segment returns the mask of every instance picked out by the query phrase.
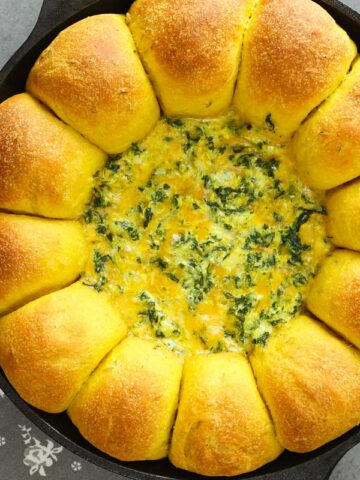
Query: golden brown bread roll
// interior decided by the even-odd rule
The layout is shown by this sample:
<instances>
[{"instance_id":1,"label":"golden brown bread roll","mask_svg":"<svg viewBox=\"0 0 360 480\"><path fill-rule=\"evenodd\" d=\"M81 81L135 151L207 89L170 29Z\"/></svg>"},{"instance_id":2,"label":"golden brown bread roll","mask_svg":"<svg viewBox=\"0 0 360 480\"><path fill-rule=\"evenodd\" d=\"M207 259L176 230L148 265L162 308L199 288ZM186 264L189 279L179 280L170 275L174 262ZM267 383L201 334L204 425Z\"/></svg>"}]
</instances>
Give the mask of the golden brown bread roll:
<instances>
[{"instance_id":1,"label":"golden brown bread roll","mask_svg":"<svg viewBox=\"0 0 360 480\"><path fill-rule=\"evenodd\" d=\"M32 405L48 412L55 413L65 410L90 374L102 359L126 334L126 327L116 311L106 298L79 282L69 287L43 297L0 319L0 364L9 380L23 399Z\"/></svg>"},{"instance_id":2,"label":"golden brown bread roll","mask_svg":"<svg viewBox=\"0 0 360 480\"><path fill-rule=\"evenodd\" d=\"M335 187L360 175L360 124L359 120L360 112L360 59L357 59L351 71L340 86L299 129L293 141L292 149L296 162L297 170L308 185L315 188L328 189Z\"/></svg>"},{"instance_id":3,"label":"golden brown bread roll","mask_svg":"<svg viewBox=\"0 0 360 480\"><path fill-rule=\"evenodd\" d=\"M134 37L136 45L157 92L163 109L166 115L179 116L209 117L220 113L229 107L232 97L238 69L244 28L253 8L254 0L137 0L132 6L128 15L128 23Z\"/></svg>"},{"instance_id":4,"label":"golden brown bread roll","mask_svg":"<svg viewBox=\"0 0 360 480\"><path fill-rule=\"evenodd\" d=\"M178 467L208 476L223 475L236 475L253 470L275 459L283 451L275 437L274 428L259 393L249 364L242 355L233 353L221 353L217 354L188 357L185 362L179 408L171 445L170 460Z\"/></svg>"},{"instance_id":5,"label":"golden brown bread roll","mask_svg":"<svg viewBox=\"0 0 360 480\"><path fill-rule=\"evenodd\" d=\"M326 208L328 213L327 222L327 234L335 245L355 250L360 251L360 179L357 179L347 184L336 188L327 193L326 204Z\"/></svg>"},{"instance_id":6,"label":"golden brown bread roll","mask_svg":"<svg viewBox=\"0 0 360 480\"><path fill-rule=\"evenodd\" d=\"M68 411L71 419L79 429L82 435L98 448L116 458L127 461L160 459L167 455L169 437L177 405L182 366L180 357L153 342L134 337L129 337L116 347L89 379L71 405Z\"/></svg>"},{"instance_id":7,"label":"golden brown bread roll","mask_svg":"<svg viewBox=\"0 0 360 480\"><path fill-rule=\"evenodd\" d=\"M275 128L275 133L286 138L292 134L313 108L320 104L339 84L347 72L356 53L355 45L324 9L310 0L259 0L248 29L245 35L242 60L234 102L235 106L243 120L259 126L267 126L271 129Z\"/></svg>"},{"instance_id":8,"label":"golden brown bread roll","mask_svg":"<svg viewBox=\"0 0 360 480\"><path fill-rule=\"evenodd\" d=\"M27 84L27 90L46 104L63 120L108 153L116 153L127 149L132 143L140 140L152 129L159 116L159 108L153 90L136 53L132 38L122 15L105 14L90 17L72 25L63 31L41 55L30 72Z\"/></svg>"},{"instance_id":9,"label":"golden brown bread roll","mask_svg":"<svg viewBox=\"0 0 360 480\"><path fill-rule=\"evenodd\" d=\"M260 391L270 410L280 442L285 448L295 452L309 452L334 439L360 423L360 353L349 345L336 337L319 323L305 316L301 316L294 319L275 330L269 339L266 347L257 346L250 358Z\"/></svg>"},{"instance_id":10,"label":"golden brown bread roll","mask_svg":"<svg viewBox=\"0 0 360 480\"><path fill-rule=\"evenodd\" d=\"M93 183L93 174L102 167L106 159L106 154L88 142L71 128L62 123L43 106L29 95L24 93L10 98L0 105L0 208L13 211L30 213L55 218L76 218L83 212L85 204L89 201Z\"/></svg>"},{"instance_id":11,"label":"golden brown bread roll","mask_svg":"<svg viewBox=\"0 0 360 480\"><path fill-rule=\"evenodd\" d=\"M360 253L344 250L336 250L331 256L326 258L321 266L319 271L311 284L307 299L307 306L312 313L339 332L346 338L360 349Z\"/></svg>"},{"instance_id":12,"label":"golden brown bread roll","mask_svg":"<svg viewBox=\"0 0 360 480\"><path fill-rule=\"evenodd\" d=\"M48 220L32 217L0 213L0 315L15 309L40 296L61 288L71 283L77 278L84 267L88 254L88 246L80 224L72 221Z\"/></svg>"}]
</instances>

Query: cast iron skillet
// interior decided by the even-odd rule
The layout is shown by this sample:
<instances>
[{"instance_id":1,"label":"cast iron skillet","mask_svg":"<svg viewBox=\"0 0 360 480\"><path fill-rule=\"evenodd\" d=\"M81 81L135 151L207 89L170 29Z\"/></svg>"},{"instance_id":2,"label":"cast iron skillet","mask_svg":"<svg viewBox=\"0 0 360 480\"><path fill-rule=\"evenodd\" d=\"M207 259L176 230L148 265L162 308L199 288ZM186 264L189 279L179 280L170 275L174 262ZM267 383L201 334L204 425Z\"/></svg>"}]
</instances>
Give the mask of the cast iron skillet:
<instances>
[{"instance_id":1,"label":"cast iron skillet","mask_svg":"<svg viewBox=\"0 0 360 480\"><path fill-rule=\"evenodd\" d=\"M36 26L28 39L0 72L0 101L24 90L25 82L29 71L36 59L58 33L69 25L89 15L110 12L126 13L133 0L45 0ZM0 386L9 398L28 419L53 439L84 459L113 472L135 480L154 480L158 479L185 480L190 479L197 480L204 478L175 468L166 460L149 462L122 463L97 450L84 439L70 421L65 413L57 415L48 414L31 407L21 399L7 380L0 368ZM252 473L236 477L240 479L275 480L326 480L336 464L346 452L360 441L360 426L350 432L312 453L300 455L286 452L274 462ZM349 34L357 44L360 51L360 15L336 0L315 0L326 9Z\"/></svg>"}]
</instances>

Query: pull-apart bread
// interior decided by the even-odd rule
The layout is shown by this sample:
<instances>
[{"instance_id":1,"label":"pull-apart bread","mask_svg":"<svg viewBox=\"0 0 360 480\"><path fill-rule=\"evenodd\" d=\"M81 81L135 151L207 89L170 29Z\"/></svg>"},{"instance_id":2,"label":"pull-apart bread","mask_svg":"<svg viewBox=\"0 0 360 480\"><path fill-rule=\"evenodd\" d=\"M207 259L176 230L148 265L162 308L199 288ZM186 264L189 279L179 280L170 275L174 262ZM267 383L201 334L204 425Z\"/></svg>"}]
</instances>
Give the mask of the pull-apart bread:
<instances>
[{"instance_id":1,"label":"pull-apart bread","mask_svg":"<svg viewBox=\"0 0 360 480\"><path fill-rule=\"evenodd\" d=\"M245 27L249 19L255 0L169 0L139 0L134 2L127 16L128 23L135 40L136 46L157 92L164 114L171 116L185 116L208 117L223 113L230 105L237 75Z\"/></svg>"},{"instance_id":2,"label":"pull-apart bread","mask_svg":"<svg viewBox=\"0 0 360 480\"><path fill-rule=\"evenodd\" d=\"M320 319L342 335L359 348L360 348L360 253L352 251L339 249L334 251L332 255L326 258L321 265L319 270L311 285L310 291L307 300L307 305L309 310Z\"/></svg>"},{"instance_id":3,"label":"pull-apart bread","mask_svg":"<svg viewBox=\"0 0 360 480\"><path fill-rule=\"evenodd\" d=\"M336 187L359 176L360 172L360 124L359 120L360 112L360 59L357 59L352 68L339 87L309 118L301 127L295 135L292 148L298 171L304 180L310 187L326 190Z\"/></svg>"},{"instance_id":4,"label":"pull-apart bread","mask_svg":"<svg viewBox=\"0 0 360 480\"><path fill-rule=\"evenodd\" d=\"M287 138L292 135L309 113L331 94L343 79L356 55L356 47L347 35L323 9L311 0L259 0L245 35L242 62L233 103L244 120L257 125L270 126L280 136Z\"/></svg>"},{"instance_id":5,"label":"pull-apart bread","mask_svg":"<svg viewBox=\"0 0 360 480\"><path fill-rule=\"evenodd\" d=\"M100 449L122 460L130 461L139 460L153 460L162 458L167 455L170 434L176 410L182 370L182 361L176 354L158 346L153 342L129 336L104 360L86 383L69 408L69 415L84 437Z\"/></svg>"},{"instance_id":6,"label":"pull-apart bread","mask_svg":"<svg viewBox=\"0 0 360 480\"><path fill-rule=\"evenodd\" d=\"M33 407L55 414L66 413L85 439L101 451L123 462L169 458L174 467L207 476L244 475L273 461L286 449L298 453L311 452L360 424L360 119L360 62L354 42L324 9L312 0L133 0L128 14L109 13L87 17L63 30L34 62L23 92L0 104L0 368L22 398Z\"/></svg>"},{"instance_id":7,"label":"pull-apart bread","mask_svg":"<svg viewBox=\"0 0 360 480\"><path fill-rule=\"evenodd\" d=\"M88 246L81 227L77 222L50 220L27 216L0 213L0 313L3 314L15 309L36 298L72 283L77 279L84 267L88 254Z\"/></svg>"},{"instance_id":8,"label":"pull-apart bread","mask_svg":"<svg viewBox=\"0 0 360 480\"><path fill-rule=\"evenodd\" d=\"M205 475L235 475L253 470L274 459L281 453L282 449L275 435L274 429L268 413L259 393L248 361L240 354L227 352L217 354L190 357L186 359L184 369L179 407L172 440L170 459L176 466Z\"/></svg>"},{"instance_id":9,"label":"pull-apart bread","mask_svg":"<svg viewBox=\"0 0 360 480\"><path fill-rule=\"evenodd\" d=\"M357 178L346 184L335 188L327 192L326 207L328 213L327 228L328 235L336 246L342 247L357 251L360 251L360 218L359 214L360 196L360 180Z\"/></svg>"},{"instance_id":10,"label":"pull-apart bread","mask_svg":"<svg viewBox=\"0 0 360 480\"><path fill-rule=\"evenodd\" d=\"M135 50L135 45L122 15L106 14L87 18L73 25L60 34L40 56L30 73L27 83L27 90L47 105L65 122L77 130L89 140L108 153L119 153L146 135L153 127L159 116L159 108L149 81Z\"/></svg>"},{"instance_id":11,"label":"pull-apart bread","mask_svg":"<svg viewBox=\"0 0 360 480\"><path fill-rule=\"evenodd\" d=\"M71 286L38 299L4 317L0 323L0 362L7 376L24 399L37 408L53 413L65 411L84 382L102 359L126 334L126 327L119 314L109 303L109 301L78 282Z\"/></svg>"},{"instance_id":12,"label":"pull-apart bread","mask_svg":"<svg viewBox=\"0 0 360 480\"><path fill-rule=\"evenodd\" d=\"M0 105L0 208L16 212L20 212L54 218L77 218L83 213L85 206L89 201L94 183L93 174L104 166L106 154L88 142L77 132L60 121L46 108L28 94L23 93L9 99Z\"/></svg>"},{"instance_id":13,"label":"pull-apart bread","mask_svg":"<svg viewBox=\"0 0 360 480\"><path fill-rule=\"evenodd\" d=\"M309 452L332 440L360 422L360 412L358 407L360 400L360 353L343 341L335 336L317 322L305 316L300 316L279 328L270 339L266 349L256 348L250 358L260 391L270 410L280 443L286 448L295 452Z\"/></svg>"}]
</instances>

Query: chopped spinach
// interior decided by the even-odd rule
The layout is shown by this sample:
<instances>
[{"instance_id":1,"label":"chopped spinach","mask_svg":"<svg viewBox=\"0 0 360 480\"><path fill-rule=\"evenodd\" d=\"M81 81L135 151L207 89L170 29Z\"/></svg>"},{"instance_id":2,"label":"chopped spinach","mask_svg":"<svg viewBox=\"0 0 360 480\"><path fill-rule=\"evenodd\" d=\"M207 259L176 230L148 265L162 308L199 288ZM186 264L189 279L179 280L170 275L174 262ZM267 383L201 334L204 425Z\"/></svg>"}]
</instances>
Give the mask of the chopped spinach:
<instances>
[{"instance_id":1,"label":"chopped spinach","mask_svg":"<svg viewBox=\"0 0 360 480\"><path fill-rule=\"evenodd\" d=\"M111 260L111 256L107 254L103 254L97 250L95 250L93 254L93 258L94 268L96 273L99 273L103 271L106 263L110 260Z\"/></svg>"},{"instance_id":2,"label":"chopped spinach","mask_svg":"<svg viewBox=\"0 0 360 480\"><path fill-rule=\"evenodd\" d=\"M143 223L143 227L146 229L148 226L153 217L153 212L150 207L149 207L145 209L144 216L145 217Z\"/></svg>"}]
</instances>

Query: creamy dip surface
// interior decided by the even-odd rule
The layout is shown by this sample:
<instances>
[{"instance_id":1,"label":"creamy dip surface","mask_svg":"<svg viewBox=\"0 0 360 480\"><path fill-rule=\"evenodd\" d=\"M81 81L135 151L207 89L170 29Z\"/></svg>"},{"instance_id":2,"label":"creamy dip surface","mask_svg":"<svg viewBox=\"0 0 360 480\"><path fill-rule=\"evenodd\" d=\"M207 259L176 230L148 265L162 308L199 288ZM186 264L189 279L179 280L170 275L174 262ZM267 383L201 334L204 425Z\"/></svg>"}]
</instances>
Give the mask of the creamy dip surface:
<instances>
[{"instance_id":1,"label":"creamy dip surface","mask_svg":"<svg viewBox=\"0 0 360 480\"><path fill-rule=\"evenodd\" d=\"M325 210L322 205L322 195L312 191L299 180L284 146L277 145L273 140L271 118L268 119L268 131L259 131L249 125L241 126L235 114L230 114L214 120L173 119L163 118L148 137L122 154L109 156L105 168L96 174L96 188L83 220L84 229L91 246L91 254L82 281L91 288L108 293L128 325L130 334L155 339L176 351L189 353L229 351L249 351L256 343L264 345L276 326L290 319L302 309L310 280L316 272L318 264L329 251L330 245L325 232Z\"/></svg>"}]
</instances>

